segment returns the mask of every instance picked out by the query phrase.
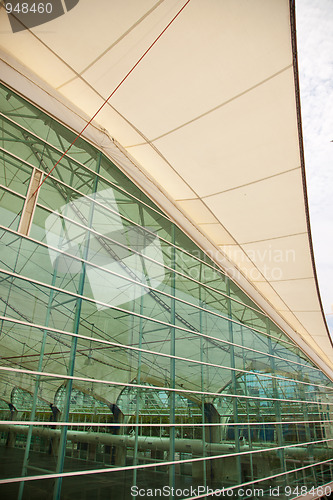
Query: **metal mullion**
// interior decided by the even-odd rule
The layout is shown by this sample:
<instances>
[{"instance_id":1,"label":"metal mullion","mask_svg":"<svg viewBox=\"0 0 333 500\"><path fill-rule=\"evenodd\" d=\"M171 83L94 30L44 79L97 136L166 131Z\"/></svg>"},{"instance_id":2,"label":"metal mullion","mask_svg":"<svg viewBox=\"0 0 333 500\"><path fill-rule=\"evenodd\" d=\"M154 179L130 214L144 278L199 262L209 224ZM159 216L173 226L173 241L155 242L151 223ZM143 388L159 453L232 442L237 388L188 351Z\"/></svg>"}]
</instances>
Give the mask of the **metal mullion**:
<instances>
[{"instance_id":1,"label":"metal mullion","mask_svg":"<svg viewBox=\"0 0 333 500\"><path fill-rule=\"evenodd\" d=\"M201 413L201 417L203 426L202 431L202 439L203 449L202 451L203 457L206 457L206 446L205 419L206 421L205 414L205 398L203 395L201 398L201 407L202 405ZM203 362L204 352L204 346L203 339L204 338L200 337L200 351L201 371L200 376L201 374L201 390L203 393L205 385L204 382L205 381L204 376L204 366ZM205 488L207 485L207 472L206 465L204 462L203 467L203 484ZM199 325L200 331L202 330L202 326L203 320L202 315L202 311L203 310L199 309ZM201 293L202 289L200 284L199 287L199 304L202 305L201 298ZM200 276L201 278L202 265L200 267Z\"/></svg>"},{"instance_id":2,"label":"metal mullion","mask_svg":"<svg viewBox=\"0 0 333 500\"><path fill-rule=\"evenodd\" d=\"M249 421L250 411L249 401L247 400L245 401L246 411L246 416L248 433L249 449L252 450L252 445L251 426L251 422ZM254 481L253 466L253 458L251 454L250 457L250 462L251 480ZM244 374L244 379L243 377L244 384L245 390L244 388L245 395L248 395L246 379L246 374ZM245 356L243 352L243 368L245 371L246 361ZM243 330L241 327L241 332L242 342L243 340ZM257 422L258 426L262 423Z\"/></svg>"},{"instance_id":3,"label":"metal mullion","mask_svg":"<svg viewBox=\"0 0 333 500\"><path fill-rule=\"evenodd\" d=\"M287 472L286 459L283 448L277 452L279 457L281 466L284 472ZM275 400L274 402L275 412L277 416L280 421L282 420L281 409L281 402ZM277 436L278 444L282 447L284 442L283 437L282 428L278 426L277 431ZM274 398L278 398L278 388L276 380L272 380ZM275 359L270 357L270 361L272 373L275 373ZM269 338L268 344L270 354L272 351L272 344ZM269 330L269 321L267 321L267 327ZM286 485L285 481L283 485Z\"/></svg>"},{"instance_id":4,"label":"metal mullion","mask_svg":"<svg viewBox=\"0 0 333 500\"><path fill-rule=\"evenodd\" d=\"M235 355L233 341L233 324L229 320L228 324L229 330L230 352L230 363L231 367L235 368ZM232 399L233 410L233 414L234 422L238 424L238 404L237 397ZM237 425L234 430L235 442L235 448L238 453L240 452L239 428ZM241 461L238 455L236 459L237 474L238 478L238 482L241 484L242 480ZM231 385L233 393L237 396L237 382L234 370L231 373ZM232 317L231 302L229 299L228 304L228 313L230 320ZM227 277L227 285L228 295L230 295L230 282Z\"/></svg>"},{"instance_id":5,"label":"metal mullion","mask_svg":"<svg viewBox=\"0 0 333 500\"><path fill-rule=\"evenodd\" d=\"M139 427L139 418L140 410L139 406L141 402L141 396L142 389L138 389L136 395L135 423L136 424L135 433L135 445L133 453L133 465L137 465L138 459L138 449ZM142 344L144 339L143 332L143 321L141 316L139 322L139 349L138 353L137 374L137 380L140 385L141 381L141 371L142 355L143 351L142 348ZM145 296L141 295L140 300L140 315L142 315L143 309L143 305L144 297ZM137 469L135 469L133 473L133 485L137 485ZM148 274L143 263L144 273L148 280ZM135 304L135 300L133 300L133 305Z\"/></svg>"},{"instance_id":6,"label":"metal mullion","mask_svg":"<svg viewBox=\"0 0 333 500\"><path fill-rule=\"evenodd\" d=\"M80 282L78 287L79 295L76 306L74 324L74 332L78 333L81 317L82 297L80 297L83 293L86 275L86 265L82 262L82 269L80 277ZM68 427L64 426L62 429L59 446L57 468L57 473L63 472L65 458L67 438L67 433ZM70 408L73 379L69 377L66 387L65 405L63 412L63 419L68 420ZM72 337L72 341L69 364L68 375L73 376L74 372L78 337ZM62 482L62 478L58 478L55 483L53 494L53 500L60 500ZM94 210L94 203L92 203L90 207L89 220L89 227L92 223ZM85 258L87 258L90 238L88 232L84 253ZM94 194L97 190L98 178L96 175L94 186ZM101 153L97 160L97 171L99 170L101 159Z\"/></svg>"},{"instance_id":7,"label":"metal mullion","mask_svg":"<svg viewBox=\"0 0 333 500\"><path fill-rule=\"evenodd\" d=\"M173 293L173 298L171 301L171 314L170 323L171 323L170 334L170 387L174 390L169 393L170 415L171 423L175 424L175 404L176 368L175 360L176 350L175 323L176 317L175 294L176 287L175 286L175 273L171 273L171 289ZM175 461L175 441L176 435L175 430L175 426L172 426L169 433L170 444L169 453L169 460ZM171 464L169 467L169 484L170 488L175 488L175 464ZM171 265L174 272L176 264L175 257L175 248L173 247L171 251ZM172 223L172 241L174 244L175 238L175 225ZM175 497L170 491L169 500Z\"/></svg>"}]
</instances>

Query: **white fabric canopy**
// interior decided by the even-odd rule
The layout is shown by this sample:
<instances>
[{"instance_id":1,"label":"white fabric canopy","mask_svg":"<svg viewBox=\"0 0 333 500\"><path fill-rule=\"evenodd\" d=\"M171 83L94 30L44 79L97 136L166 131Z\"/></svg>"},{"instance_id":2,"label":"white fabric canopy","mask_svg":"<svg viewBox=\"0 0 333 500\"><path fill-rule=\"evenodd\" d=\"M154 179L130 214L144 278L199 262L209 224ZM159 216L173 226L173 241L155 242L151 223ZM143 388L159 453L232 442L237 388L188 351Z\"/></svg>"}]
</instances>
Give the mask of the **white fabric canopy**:
<instances>
[{"instance_id":1,"label":"white fabric canopy","mask_svg":"<svg viewBox=\"0 0 333 500\"><path fill-rule=\"evenodd\" d=\"M333 375L333 352L318 293L309 233L307 203L304 187L297 93L297 70L295 66L292 27L294 16L287 0L192 0L121 86L83 135L102 149L174 219L272 318L332 379ZM37 27L13 33L5 9L0 10L1 75L4 81L77 131L81 129L185 3L178 0L97 0L81 0L74 8L58 18Z\"/></svg>"}]
</instances>

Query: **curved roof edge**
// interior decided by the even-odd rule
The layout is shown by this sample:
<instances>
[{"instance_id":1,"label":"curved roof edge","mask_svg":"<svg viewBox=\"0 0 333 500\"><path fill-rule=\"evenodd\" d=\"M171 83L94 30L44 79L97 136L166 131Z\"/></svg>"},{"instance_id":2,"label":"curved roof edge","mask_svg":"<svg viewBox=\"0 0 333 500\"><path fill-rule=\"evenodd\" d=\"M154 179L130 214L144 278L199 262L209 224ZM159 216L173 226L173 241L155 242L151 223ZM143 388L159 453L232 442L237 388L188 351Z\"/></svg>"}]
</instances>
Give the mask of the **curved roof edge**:
<instances>
[{"instance_id":1,"label":"curved roof edge","mask_svg":"<svg viewBox=\"0 0 333 500\"><path fill-rule=\"evenodd\" d=\"M310 219L309 204L307 192L307 186L305 161L302 124L301 103L300 92L297 47L295 0L289 0L290 4L291 41L292 45L295 88L295 93L297 113L298 128L301 165L304 196L305 209L310 251L313 271L317 293L323 319L326 329L327 335L332 347L333 347L333 341L331 337L325 316L321 297L318 278L316 268Z\"/></svg>"}]
</instances>

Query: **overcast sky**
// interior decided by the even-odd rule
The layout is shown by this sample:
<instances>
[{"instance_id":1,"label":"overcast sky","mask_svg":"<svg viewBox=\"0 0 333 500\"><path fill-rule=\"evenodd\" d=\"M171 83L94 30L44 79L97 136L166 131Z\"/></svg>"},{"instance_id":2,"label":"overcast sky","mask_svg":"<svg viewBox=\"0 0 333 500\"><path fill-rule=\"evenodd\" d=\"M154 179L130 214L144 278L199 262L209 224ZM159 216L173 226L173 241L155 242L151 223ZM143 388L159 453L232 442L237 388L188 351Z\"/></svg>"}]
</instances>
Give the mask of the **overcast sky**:
<instances>
[{"instance_id":1,"label":"overcast sky","mask_svg":"<svg viewBox=\"0 0 333 500\"><path fill-rule=\"evenodd\" d=\"M333 132L333 0L296 0L296 15L301 101L305 156L311 224L317 271L320 286L323 305L332 334L333 332L333 161Z\"/></svg>"}]
</instances>

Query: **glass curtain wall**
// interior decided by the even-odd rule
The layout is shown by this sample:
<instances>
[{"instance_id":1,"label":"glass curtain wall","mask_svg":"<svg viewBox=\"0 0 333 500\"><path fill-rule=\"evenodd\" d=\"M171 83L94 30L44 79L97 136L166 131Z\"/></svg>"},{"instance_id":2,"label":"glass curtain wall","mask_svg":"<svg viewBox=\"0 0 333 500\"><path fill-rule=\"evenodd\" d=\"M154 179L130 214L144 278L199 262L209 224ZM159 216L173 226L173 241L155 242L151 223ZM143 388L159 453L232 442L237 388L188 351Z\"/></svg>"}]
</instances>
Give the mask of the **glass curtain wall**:
<instances>
[{"instance_id":1,"label":"glass curtain wall","mask_svg":"<svg viewBox=\"0 0 333 500\"><path fill-rule=\"evenodd\" d=\"M65 157L52 169L76 135L3 85L0 89L0 160L1 164L0 223L0 461L0 494L2 498L93 498L150 498L149 488L170 498L210 498L212 491L230 488L235 498L270 498L273 488L279 488L279 498L298 496L302 489L326 485L332 478L333 441L332 426L333 384L236 284L229 279L169 218L102 153L80 138Z\"/></svg>"}]
</instances>

